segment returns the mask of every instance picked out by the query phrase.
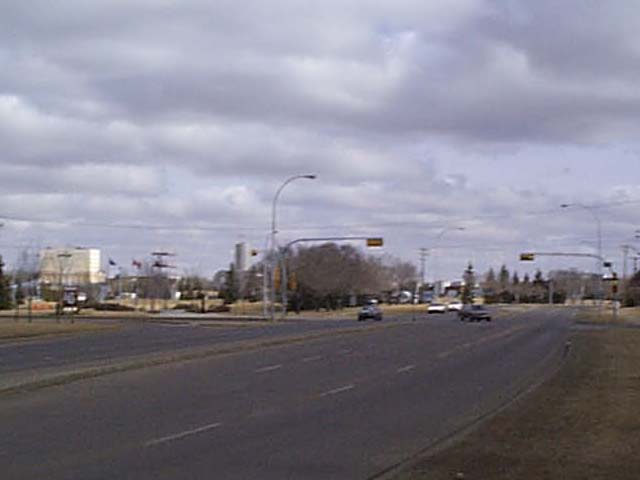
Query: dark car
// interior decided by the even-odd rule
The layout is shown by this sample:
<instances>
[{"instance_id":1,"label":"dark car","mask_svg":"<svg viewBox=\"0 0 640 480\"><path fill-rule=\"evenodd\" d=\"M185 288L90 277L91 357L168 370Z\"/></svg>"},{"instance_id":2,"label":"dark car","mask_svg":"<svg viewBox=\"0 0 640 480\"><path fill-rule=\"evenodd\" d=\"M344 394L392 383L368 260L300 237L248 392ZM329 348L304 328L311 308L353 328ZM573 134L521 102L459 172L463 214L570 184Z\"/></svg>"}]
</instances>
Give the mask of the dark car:
<instances>
[{"instance_id":1,"label":"dark car","mask_svg":"<svg viewBox=\"0 0 640 480\"><path fill-rule=\"evenodd\" d=\"M463 306L459 313L459 319L462 321L466 320L471 321L483 321L481 320L491 321L491 316L489 311L483 305L473 304L468 304Z\"/></svg>"},{"instance_id":2,"label":"dark car","mask_svg":"<svg viewBox=\"0 0 640 480\"><path fill-rule=\"evenodd\" d=\"M358 316L358 321L363 321L368 319L372 319L378 321L382 320L382 312L379 307L375 304L367 304L359 311Z\"/></svg>"}]
</instances>

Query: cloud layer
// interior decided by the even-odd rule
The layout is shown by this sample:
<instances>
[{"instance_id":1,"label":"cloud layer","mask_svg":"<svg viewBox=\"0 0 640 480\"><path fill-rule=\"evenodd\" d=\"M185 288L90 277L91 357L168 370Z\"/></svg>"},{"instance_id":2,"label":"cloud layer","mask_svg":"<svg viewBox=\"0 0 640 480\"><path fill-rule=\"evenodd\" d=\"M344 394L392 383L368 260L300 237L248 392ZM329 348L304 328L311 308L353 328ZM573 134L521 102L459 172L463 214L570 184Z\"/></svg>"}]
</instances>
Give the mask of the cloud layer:
<instances>
[{"instance_id":1,"label":"cloud layer","mask_svg":"<svg viewBox=\"0 0 640 480\"><path fill-rule=\"evenodd\" d=\"M598 210L604 219L609 257L636 230L633 202L640 201L639 176L640 49L636 40L640 16L632 4L605 5L583 2L458 0L449 2L400 1L379 5L361 0L303 3L291 1L68 1L63 2L27 1L4 5L0 28L0 145L0 217L5 218L0 245L9 250L28 244L92 244L123 258L143 255L160 246L177 250L182 266L208 273L228 263L232 244L240 239L261 246L268 229L271 199L281 180L298 173L318 173L315 182L290 185L281 200L280 227L284 239L302 235L383 234L390 252L412 259L420 246L439 246L443 275L456 275L469 257L483 268L491 262L511 261L522 247L593 249L593 221L578 211L558 211L560 202L611 205ZM465 225L464 234L446 235L435 245L439 232L451 225Z\"/></svg>"}]
</instances>

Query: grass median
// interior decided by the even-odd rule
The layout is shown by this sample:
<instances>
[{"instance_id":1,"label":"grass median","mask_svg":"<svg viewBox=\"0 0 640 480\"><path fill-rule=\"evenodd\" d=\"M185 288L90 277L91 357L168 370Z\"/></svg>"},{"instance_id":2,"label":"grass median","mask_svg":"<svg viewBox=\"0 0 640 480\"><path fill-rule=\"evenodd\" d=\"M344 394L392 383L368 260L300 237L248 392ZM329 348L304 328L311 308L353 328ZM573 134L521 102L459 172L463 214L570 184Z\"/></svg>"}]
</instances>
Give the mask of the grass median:
<instances>
[{"instance_id":1,"label":"grass median","mask_svg":"<svg viewBox=\"0 0 640 480\"><path fill-rule=\"evenodd\" d=\"M5 341L27 339L55 335L62 335L81 334L111 330L118 327L111 325L101 325L86 323L58 323L49 320L45 321L39 320L31 323L23 322L4 321L0 322L0 341Z\"/></svg>"},{"instance_id":2,"label":"grass median","mask_svg":"<svg viewBox=\"0 0 640 480\"><path fill-rule=\"evenodd\" d=\"M636 480L640 473L640 330L635 329L610 328L598 331L581 331L576 334L568 359L559 372L533 392L521 399L455 444L424 459L405 472L397 476L397 480L498 479L557 479L570 480L597 479Z\"/></svg>"},{"instance_id":3,"label":"grass median","mask_svg":"<svg viewBox=\"0 0 640 480\"><path fill-rule=\"evenodd\" d=\"M599 311L596 307L587 312L586 312L581 315L580 321L587 323L640 326L640 307L620 308L615 314L610 305L605 305Z\"/></svg>"}]
</instances>

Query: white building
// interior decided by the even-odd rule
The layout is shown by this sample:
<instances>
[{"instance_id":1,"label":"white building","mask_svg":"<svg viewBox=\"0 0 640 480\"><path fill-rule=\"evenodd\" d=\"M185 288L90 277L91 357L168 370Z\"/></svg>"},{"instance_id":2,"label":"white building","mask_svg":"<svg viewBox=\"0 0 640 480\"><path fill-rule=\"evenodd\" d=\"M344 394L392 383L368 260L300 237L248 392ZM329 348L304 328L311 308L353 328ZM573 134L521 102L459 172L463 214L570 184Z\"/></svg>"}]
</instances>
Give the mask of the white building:
<instances>
[{"instance_id":1,"label":"white building","mask_svg":"<svg viewBox=\"0 0 640 480\"><path fill-rule=\"evenodd\" d=\"M235 245L235 257L234 266L236 271L240 272L244 272L248 270L249 263L248 260L248 245L244 242L240 242Z\"/></svg>"},{"instance_id":2,"label":"white building","mask_svg":"<svg viewBox=\"0 0 640 480\"><path fill-rule=\"evenodd\" d=\"M79 248L48 248L40 252L40 283L57 285L61 283L68 286L103 283L105 280L105 275L101 268L101 253L99 249Z\"/></svg>"}]
</instances>

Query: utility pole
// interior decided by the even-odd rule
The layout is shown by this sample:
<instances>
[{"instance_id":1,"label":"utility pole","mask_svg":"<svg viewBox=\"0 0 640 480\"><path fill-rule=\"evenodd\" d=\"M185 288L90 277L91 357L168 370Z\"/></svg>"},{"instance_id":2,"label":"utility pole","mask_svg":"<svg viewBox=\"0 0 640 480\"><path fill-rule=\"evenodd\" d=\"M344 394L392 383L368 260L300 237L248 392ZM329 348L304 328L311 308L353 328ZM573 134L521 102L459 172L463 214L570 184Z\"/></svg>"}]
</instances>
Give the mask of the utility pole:
<instances>
[{"instance_id":1,"label":"utility pole","mask_svg":"<svg viewBox=\"0 0 640 480\"><path fill-rule=\"evenodd\" d=\"M625 298L626 291L627 271L628 257L631 246L626 244L622 245L623 255L623 271L622 280L621 285L622 283L622 298Z\"/></svg>"},{"instance_id":2,"label":"utility pole","mask_svg":"<svg viewBox=\"0 0 640 480\"><path fill-rule=\"evenodd\" d=\"M57 254L59 266L59 292L58 313L57 317L59 323L59 319L63 312L64 291L63 282L63 274L66 268L64 267L68 267L67 262L73 255L67 251Z\"/></svg>"},{"instance_id":3,"label":"utility pole","mask_svg":"<svg viewBox=\"0 0 640 480\"><path fill-rule=\"evenodd\" d=\"M426 258L429 254L429 249L424 247L423 247L419 249L420 267L420 273L421 285L424 285L425 281L425 266Z\"/></svg>"},{"instance_id":4,"label":"utility pole","mask_svg":"<svg viewBox=\"0 0 640 480\"><path fill-rule=\"evenodd\" d=\"M425 266L426 258L429 254L429 249L424 247L419 248L420 272L420 284L416 287L416 291L417 295L421 295L424 288L425 280ZM416 303L420 303L421 298L419 296Z\"/></svg>"},{"instance_id":5,"label":"utility pole","mask_svg":"<svg viewBox=\"0 0 640 480\"><path fill-rule=\"evenodd\" d=\"M152 256L155 257L152 266L154 274L153 275L153 286L152 311L155 311L155 301L158 294L160 281L161 278L165 278L164 269L175 268L175 266L166 263L166 258L170 256L175 256L175 254L161 251L156 252L152 252ZM168 299L165 297L164 307L168 310ZM170 290L168 280L165 285L169 291Z\"/></svg>"}]
</instances>

